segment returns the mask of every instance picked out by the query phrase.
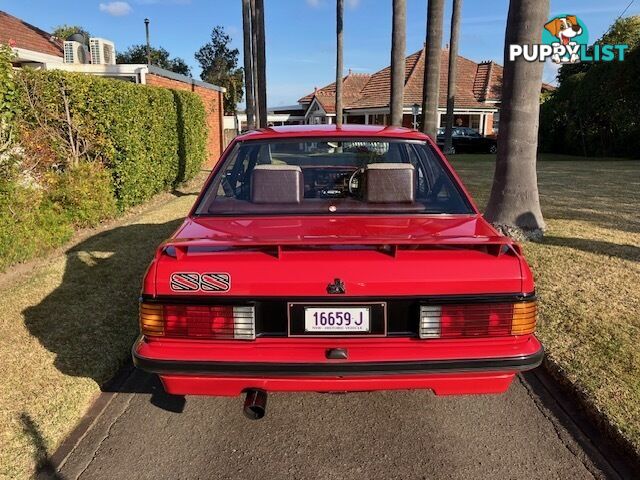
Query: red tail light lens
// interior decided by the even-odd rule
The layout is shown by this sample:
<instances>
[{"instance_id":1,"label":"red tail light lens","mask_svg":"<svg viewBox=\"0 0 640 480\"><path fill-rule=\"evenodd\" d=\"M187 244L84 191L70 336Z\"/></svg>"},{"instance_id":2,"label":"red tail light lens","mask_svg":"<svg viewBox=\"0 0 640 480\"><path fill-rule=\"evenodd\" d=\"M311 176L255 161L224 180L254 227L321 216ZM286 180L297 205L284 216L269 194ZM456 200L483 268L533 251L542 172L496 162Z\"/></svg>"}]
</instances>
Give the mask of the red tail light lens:
<instances>
[{"instance_id":1,"label":"red tail light lens","mask_svg":"<svg viewBox=\"0 0 640 480\"><path fill-rule=\"evenodd\" d=\"M420 338L461 338L488 337L529 334L534 332L537 318L537 303L533 301L513 303L462 304L448 305L422 305L420 311Z\"/></svg>"},{"instance_id":2,"label":"red tail light lens","mask_svg":"<svg viewBox=\"0 0 640 480\"><path fill-rule=\"evenodd\" d=\"M476 305L446 305L442 306L441 322L441 338L478 337L503 336L511 334L511 327L513 311L513 304L478 304Z\"/></svg>"},{"instance_id":3,"label":"red tail light lens","mask_svg":"<svg viewBox=\"0 0 640 480\"><path fill-rule=\"evenodd\" d=\"M172 337L204 338L213 339L255 339L255 310L253 306L209 305L154 305L151 311L148 304L141 304L140 317L141 330L144 335L150 335Z\"/></svg>"}]
</instances>

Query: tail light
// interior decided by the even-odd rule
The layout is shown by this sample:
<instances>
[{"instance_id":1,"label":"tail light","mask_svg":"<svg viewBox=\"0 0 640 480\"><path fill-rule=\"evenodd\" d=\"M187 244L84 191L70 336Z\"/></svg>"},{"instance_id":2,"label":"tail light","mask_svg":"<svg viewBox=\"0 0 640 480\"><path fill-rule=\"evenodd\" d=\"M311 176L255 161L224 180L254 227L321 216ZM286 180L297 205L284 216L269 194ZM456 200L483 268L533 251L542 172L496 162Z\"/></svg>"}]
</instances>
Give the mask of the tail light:
<instances>
[{"instance_id":1,"label":"tail light","mask_svg":"<svg viewBox=\"0 0 640 480\"><path fill-rule=\"evenodd\" d=\"M140 329L142 334L146 336L154 336L217 339L255 339L255 306L209 305L161 305L146 303L140 303Z\"/></svg>"},{"instance_id":2,"label":"tail light","mask_svg":"<svg viewBox=\"0 0 640 480\"><path fill-rule=\"evenodd\" d=\"M420 310L420 323L419 336L424 339L435 338L465 338L519 335L532 334L535 330L537 315L537 305L536 301L513 303L462 304L448 305L421 305Z\"/></svg>"}]
</instances>

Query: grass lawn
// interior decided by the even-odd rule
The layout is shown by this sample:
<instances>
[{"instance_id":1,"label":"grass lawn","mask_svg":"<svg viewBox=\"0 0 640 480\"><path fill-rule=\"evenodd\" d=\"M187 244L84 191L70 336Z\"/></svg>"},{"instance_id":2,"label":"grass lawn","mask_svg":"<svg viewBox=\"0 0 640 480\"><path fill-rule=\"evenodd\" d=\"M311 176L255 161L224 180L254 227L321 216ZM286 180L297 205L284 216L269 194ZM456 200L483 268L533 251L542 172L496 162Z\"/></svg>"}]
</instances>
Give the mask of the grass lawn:
<instances>
[{"instance_id":1,"label":"grass lawn","mask_svg":"<svg viewBox=\"0 0 640 480\"><path fill-rule=\"evenodd\" d=\"M111 378L130 355L130 348L137 333L137 298L139 294L141 278L159 242L174 231L193 203L195 196L163 194L142 211L78 242L65 252L44 260L33 270L17 276L11 273L0 277L0 438L0 479L31 478L36 465L53 452L56 446L74 426L100 390L99 386Z\"/></svg>"},{"instance_id":2,"label":"grass lawn","mask_svg":"<svg viewBox=\"0 0 640 480\"><path fill-rule=\"evenodd\" d=\"M589 400L596 409L604 412L636 449L640 450L640 161L584 161L575 157L553 156L549 162L543 154L538 168L541 203L547 226L546 235L541 243L525 244L525 252L534 272L541 304L541 324L538 331L549 357ZM486 206L493 176L495 157L491 155L456 155L450 159L482 210Z\"/></svg>"},{"instance_id":3,"label":"grass lawn","mask_svg":"<svg viewBox=\"0 0 640 480\"><path fill-rule=\"evenodd\" d=\"M193 202L193 195L165 196L138 215L78 241L63 254L53 256L25 274L0 277L0 478L26 478L32 475L36 464L46 458L76 423L99 390L99 385L109 379L129 356L129 348L137 332L137 297L141 278L156 245L176 227ZM526 252L535 272L542 304L542 324L539 331L550 356L635 445L640 451L640 336L640 217L638 213L640 185L640 162L622 161L600 162L564 158L547 161L540 161L540 187L548 231L543 243L526 245ZM482 208L486 204L493 171L494 156L457 156L451 159Z\"/></svg>"}]
</instances>

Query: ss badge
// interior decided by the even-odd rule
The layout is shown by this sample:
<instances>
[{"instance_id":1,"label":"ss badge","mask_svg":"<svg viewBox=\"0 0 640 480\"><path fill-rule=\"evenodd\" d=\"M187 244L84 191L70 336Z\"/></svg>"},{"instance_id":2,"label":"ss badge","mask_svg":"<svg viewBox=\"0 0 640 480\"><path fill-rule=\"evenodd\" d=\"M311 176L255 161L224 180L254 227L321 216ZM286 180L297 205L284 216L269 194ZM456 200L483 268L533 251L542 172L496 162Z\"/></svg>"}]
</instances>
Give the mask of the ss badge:
<instances>
[{"instance_id":1,"label":"ss badge","mask_svg":"<svg viewBox=\"0 0 640 480\"><path fill-rule=\"evenodd\" d=\"M170 289L177 292L198 291L220 293L229 292L231 285L231 278L229 274L220 272L203 273L203 274L188 272L174 272L170 278Z\"/></svg>"}]
</instances>

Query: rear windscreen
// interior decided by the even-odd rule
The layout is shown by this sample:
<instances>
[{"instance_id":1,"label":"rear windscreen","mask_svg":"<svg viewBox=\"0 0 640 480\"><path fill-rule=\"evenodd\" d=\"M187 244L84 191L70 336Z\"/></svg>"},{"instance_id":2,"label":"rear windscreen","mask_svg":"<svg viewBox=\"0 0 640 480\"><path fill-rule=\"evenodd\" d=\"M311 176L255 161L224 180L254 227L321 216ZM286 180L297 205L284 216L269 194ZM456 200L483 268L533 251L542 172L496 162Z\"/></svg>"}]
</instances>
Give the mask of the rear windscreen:
<instances>
[{"instance_id":1,"label":"rear windscreen","mask_svg":"<svg viewBox=\"0 0 640 480\"><path fill-rule=\"evenodd\" d=\"M224 163L209 183L195 213L199 215L261 215L265 214L380 213L471 214L473 210L460 189L430 146L423 142L397 140L337 139L329 138L239 142L226 157Z\"/></svg>"}]
</instances>

